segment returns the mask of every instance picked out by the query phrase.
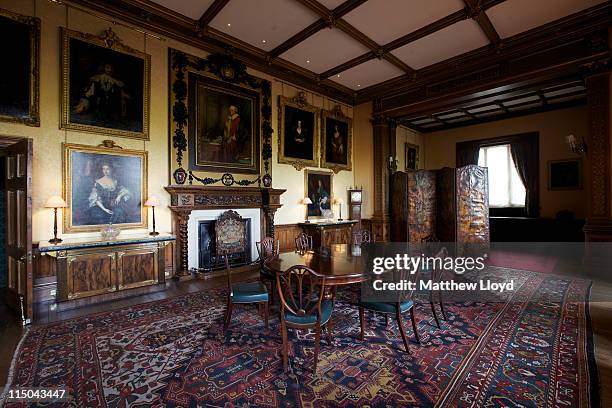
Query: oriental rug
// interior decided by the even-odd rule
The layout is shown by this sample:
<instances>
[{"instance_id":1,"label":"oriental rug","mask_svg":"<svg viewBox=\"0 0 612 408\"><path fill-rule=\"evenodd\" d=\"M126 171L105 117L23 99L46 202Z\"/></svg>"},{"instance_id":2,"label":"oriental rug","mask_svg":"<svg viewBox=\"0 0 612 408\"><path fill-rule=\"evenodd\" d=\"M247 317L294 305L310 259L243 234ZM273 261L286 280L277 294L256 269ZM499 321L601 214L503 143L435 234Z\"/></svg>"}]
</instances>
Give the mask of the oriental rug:
<instances>
[{"instance_id":1,"label":"oriental rug","mask_svg":"<svg viewBox=\"0 0 612 408\"><path fill-rule=\"evenodd\" d=\"M11 387L68 387L72 400L69 404L47 404L43 406L106 407L434 407L585 407L597 402L597 380L588 310L589 282L492 267L490 275L513 273L519 286L512 297L503 302L491 303L467 302L446 304L447 317L437 329L428 303L418 304L416 311L421 344L415 342L407 312L404 323L411 341L409 354L405 352L394 318L385 326L384 316L367 313L366 341L360 341L358 311L351 303L352 291L340 291L333 312L334 329L333 338L322 337L317 376L312 374L313 332L290 332L290 367L286 373L282 369L278 318L273 317L267 332L255 306L236 306L228 332L221 331L226 292L221 288L31 328L15 354ZM7 407L20 407L26 404L7 403Z\"/></svg>"}]
</instances>

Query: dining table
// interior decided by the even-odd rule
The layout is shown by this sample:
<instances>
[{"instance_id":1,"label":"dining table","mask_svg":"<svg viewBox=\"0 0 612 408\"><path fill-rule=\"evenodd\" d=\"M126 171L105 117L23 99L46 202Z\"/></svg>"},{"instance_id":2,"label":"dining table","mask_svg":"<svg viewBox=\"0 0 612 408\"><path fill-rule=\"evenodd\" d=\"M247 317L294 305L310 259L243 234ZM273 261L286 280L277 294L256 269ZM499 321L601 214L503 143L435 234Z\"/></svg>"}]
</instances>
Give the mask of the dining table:
<instances>
[{"instance_id":1,"label":"dining table","mask_svg":"<svg viewBox=\"0 0 612 408\"><path fill-rule=\"evenodd\" d=\"M366 269L365 253L362 257L362 249L359 245L347 244L336 244L328 247L310 250L281 253L264 261L264 267L273 272L283 272L293 266L298 265L303 265L315 271L320 276L325 277L325 286L334 286L355 284L367 281L371 275Z\"/></svg>"}]
</instances>

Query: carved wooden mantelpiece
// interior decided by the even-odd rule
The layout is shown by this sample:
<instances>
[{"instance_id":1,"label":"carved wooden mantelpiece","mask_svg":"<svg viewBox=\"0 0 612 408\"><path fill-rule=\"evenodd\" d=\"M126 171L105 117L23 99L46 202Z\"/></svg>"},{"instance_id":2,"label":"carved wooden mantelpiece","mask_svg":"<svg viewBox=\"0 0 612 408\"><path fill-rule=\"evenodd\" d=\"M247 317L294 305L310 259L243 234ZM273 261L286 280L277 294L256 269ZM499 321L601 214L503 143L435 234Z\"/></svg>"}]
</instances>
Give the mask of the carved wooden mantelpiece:
<instances>
[{"instance_id":1,"label":"carved wooden mantelpiece","mask_svg":"<svg viewBox=\"0 0 612 408\"><path fill-rule=\"evenodd\" d=\"M280 197L286 190L282 189L251 187L237 187L193 185L173 185L164 187L171 197L170 209L173 214L172 227L177 239L176 251L178 270L176 274L179 278L183 276L188 276L188 222L191 211L196 210L257 208L262 209L262 236L269 236L274 237L274 215L277 209L281 207Z\"/></svg>"}]
</instances>

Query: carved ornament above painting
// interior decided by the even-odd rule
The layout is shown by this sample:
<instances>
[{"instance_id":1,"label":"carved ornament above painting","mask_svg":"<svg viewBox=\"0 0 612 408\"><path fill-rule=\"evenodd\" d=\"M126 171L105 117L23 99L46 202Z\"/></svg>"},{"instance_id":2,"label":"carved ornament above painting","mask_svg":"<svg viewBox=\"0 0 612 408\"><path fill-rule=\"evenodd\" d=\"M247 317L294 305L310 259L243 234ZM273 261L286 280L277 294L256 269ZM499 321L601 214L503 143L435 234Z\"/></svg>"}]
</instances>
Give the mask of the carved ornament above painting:
<instances>
[{"instance_id":1,"label":"carved ornament above painting","mask_svg":"<svg viewBox=\"0 0 612 408\"><path fill-rule=\"evenodd\" d=\"M194 180L205 185L221 183L225 186L239 185L246 186L262 182L266 188L271 186L272 129L271 124L271 85L269 81L252 76L246 72L246 66L229 54L212 54L205 58L196 57L170 48L172 93L170 117L172 126L172 137L176 167L172 175L176 184L192 184ZM219 176L200 177L196 172L220 172ZM257 174L255 178L238 179L235 174ZM259 164L263 162L263 177Z\"/></svg>"}]
</instances>

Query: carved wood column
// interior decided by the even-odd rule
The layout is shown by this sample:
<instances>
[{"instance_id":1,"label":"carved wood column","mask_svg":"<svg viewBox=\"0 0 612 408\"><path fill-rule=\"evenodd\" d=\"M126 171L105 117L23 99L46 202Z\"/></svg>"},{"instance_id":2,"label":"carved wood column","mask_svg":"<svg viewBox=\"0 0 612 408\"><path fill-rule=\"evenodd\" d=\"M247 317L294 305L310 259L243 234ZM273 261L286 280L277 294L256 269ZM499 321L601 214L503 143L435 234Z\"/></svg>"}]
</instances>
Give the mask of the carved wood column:
<instances>
[{"instance_id":1,"label":"carved wood column","mask_svg":"<svg viewBox=\"0 0 612 408\"><path fill-rule=\"evenodd\" d=\"M604 60L584 67L587 71L585 77L589 115L589 133L586 139L587 146L586 163L588 205L587 218L584 229L586 241L612 241L611 199L610 194L611 181L610 172L610 60Z\"/></svg>"},{"instance_id":2,"label":"carved wood column","mask_svg":"<svg viewBox=\"0 0 612 408\"><path fill-rule=\"evenodd\" d=\"M173 229L176 233L177 237L176 244L176 259L178 259L178 271L176 271L175 278L180 280L190 276L188 264L188 224L191 211L189 208L188 210L174 211L174 218L175 226Z\"/></svg>"},{"instance_id":3,"label":"carved wood column","mask_svg":"<svg viewBox=\"0 0 612 408\"><path fill-rule=\"evenodd\" d=\"M389 214L389 178L390 174L389 169L390 143L390 123L388 118L377 114L372 120L373 128L373 156L374 178L374 212L372 218L372 233L378 242L389 240L389 227L390 223Z\"/></svg>"}]
</instances>

